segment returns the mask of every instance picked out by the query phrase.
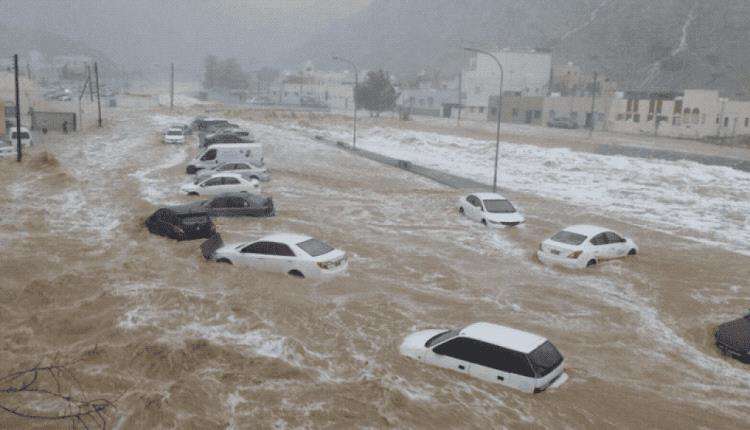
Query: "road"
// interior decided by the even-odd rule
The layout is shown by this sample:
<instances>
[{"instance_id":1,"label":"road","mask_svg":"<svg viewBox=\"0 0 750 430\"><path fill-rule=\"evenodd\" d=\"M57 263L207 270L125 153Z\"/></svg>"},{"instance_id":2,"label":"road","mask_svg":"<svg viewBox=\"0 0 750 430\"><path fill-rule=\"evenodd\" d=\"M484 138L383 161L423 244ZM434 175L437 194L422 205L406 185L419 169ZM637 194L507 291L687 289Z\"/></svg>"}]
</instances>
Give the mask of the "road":
<instances>
[{"instance_id":1,"label":"road","mask_svg":"<svg viewBox=\"0 0 750 430\"><path fill-rule=\"evenodd\" d=\"M228 112L263 141L272 179L262 190L273 195L278 215L269 219L217 219L217 225L226 241L255 238L272 231L292 231L316 236L350 253L350 274L329 282L315 283L203 261L196 242L178 243L148 234L141 222L160 204L191 201L178 193L192 148L161 145L155 132L172 122L188 120L201 111L182 107L174 116L163 110L131 107L124 101L105 129L47 138L48 160L35 147L23 164L1 160L0 277L4 282L0 303L2 333L1 375L42 359L70 361L87 395L119 400L109 419L118 428L356 428L561 428L673 428L677 427L742 428L750 424L750 373L745 365L721 357L712 345L712 330L718 323L738 316L748 306L748 256L606 214L532 192L509 190L508 196L524 209L529 222L519 228L491 230L458 216L455 206L458 191L315 141L299 130L255 112ZM408 360L398 355L398 345L409 332L430 327L456 327L476 321L490 321L545 335L556 344L566 358L571 378L562 388L530 396ZM581 222L603 224L631 235L641 248L639 256L579 272L543 267L533 257L540 241L564 226ZM0 413L0 427L43 426ZM305 120L296 118L297 127L306 128Z\"/></svg>"}]
</instances>

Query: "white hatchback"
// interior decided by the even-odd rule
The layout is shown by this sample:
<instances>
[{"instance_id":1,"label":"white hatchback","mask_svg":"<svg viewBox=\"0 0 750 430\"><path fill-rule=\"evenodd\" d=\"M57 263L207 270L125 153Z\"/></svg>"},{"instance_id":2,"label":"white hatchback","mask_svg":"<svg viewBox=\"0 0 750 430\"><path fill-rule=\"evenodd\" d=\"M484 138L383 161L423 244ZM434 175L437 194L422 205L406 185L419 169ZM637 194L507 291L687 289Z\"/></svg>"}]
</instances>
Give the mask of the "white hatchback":
<instances>
[{"instance_id":1,"label":"white hatchback","mask_svg":"<svg viewBox=\"0 0 750 430\"><path fill-rule=\"evenodd\" d=\"M554 345L545 338L534 334L490 323L478 322L460 329L448 330L425 330L407 336L400 347L401 354L425 363L457 371L482 380L507 386L529 393L537 393L551 387L556 389L569 378L564 371L564 359Z\"/></svg>"},{"instance_id":2,"label":"white hatchback","mask_svg":"<svg viewBox=\"0 0 750 430\"><path fill-rule=\"evenodd\" d=\"M514 226L524 222L525 220L524 216L514 207L512 203L501 195L496 193L475 193L461 198L458 203L459 207L459 213L464 215L471 219L486 225L505 226Z\"/></svg>"},{"instance_id":3,"label":"white hatchback","mask_svg":"<svg viewBox=\"0 0 750 430\"><path fill-rule=\"evenodd\" d=\"M189 195L214 195L237 192L256 193L260 191L259 181L255 179L248 179L238 173L218 173L213 175L208 178L198 180L193 183L184 184L180 189Z\"/></svg>"},{"instance_id":4,"label":"white hatchback","mask_svg":"<svg viewBox=\"0 0 750 430\"><path fill-rule=\"evenodd\" d=\"M602 260L618 258L634 255L638 252L638 248L632 240L606 228L590 225L576 225L565 228L550 238L543 241L537 253L538 259L545 264L559 265L571 268L581 268L593 266Z\"/></svg>"},{"instance_id":5,"label":"white hatchback","mask_svg":"<svg viewBox=\"0 0 750 430\"><path fill-rule=\"evenodd\" d=\"M230 244L224 244L219 235L215 235L200 247L205 258L220 262L245 266L260 271L282 273L302 278L322 279L332 277L346 272L348 265L346 253L310 236L288 233L277 233L260 238L255 241Z\"/></svg>"},{"instance_id":6,"label":"white hatchback","mask_svg":"<svg viewBox=\"0 0 750 430\"><path fill-rule=\"evenodd\" d=\"M186 140L185 133L181 128L171 127L165 131L163 138L164 143L171 144L184 144Z\"/></svg>"}]
</instances>

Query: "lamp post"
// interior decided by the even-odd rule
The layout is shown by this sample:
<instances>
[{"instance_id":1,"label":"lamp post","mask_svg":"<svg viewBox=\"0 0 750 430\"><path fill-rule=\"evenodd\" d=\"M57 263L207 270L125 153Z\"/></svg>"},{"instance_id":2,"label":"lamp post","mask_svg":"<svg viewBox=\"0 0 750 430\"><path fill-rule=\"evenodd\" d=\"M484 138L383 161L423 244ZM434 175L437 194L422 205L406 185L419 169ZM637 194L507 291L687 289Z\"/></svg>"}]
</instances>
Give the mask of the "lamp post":
<instances>
[{"instance_id":1,"label":"lamp post","mask_svg":"<svg viewBox=\"0 0 750 430\"><path fill-rule=\"evenodd\" d=\"M499 92L498 96L497 113L496 146L494 168L493 188L493 192L497 192L497 176L498 170L499 148L500 124L502 100L502 93L504 73L502 65L496 56L486 51L475 48L468 47L464 47L464 50L480 54L478 53L484 54L492 58L497 64L500 70Z\"/></svg>"},{"instance_id":2,"label":"lamp post","mask_svg":"<svg viewBox=\"0 0 750 430\"><path fill-rule=\"evenodd\" d=\"M333 56L333 60L338 61L344 62L350 65L354 69L355 73L355 82L353 92L353 104L354 108L353 123L353 140L352 149L356 149L357 123L357 106L356 93L358 86L358 69L356 65L351 61L338 56Z\"/></svg>"}]
</instances>

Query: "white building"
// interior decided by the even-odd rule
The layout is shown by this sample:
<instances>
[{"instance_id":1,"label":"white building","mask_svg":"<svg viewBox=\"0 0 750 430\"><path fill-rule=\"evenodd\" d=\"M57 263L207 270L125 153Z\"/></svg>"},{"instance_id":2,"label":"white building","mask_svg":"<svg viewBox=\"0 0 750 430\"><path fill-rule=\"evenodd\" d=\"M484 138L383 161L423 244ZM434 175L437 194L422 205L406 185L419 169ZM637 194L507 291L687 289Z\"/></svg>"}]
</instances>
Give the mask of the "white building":
<instances>
[{"instance_id":1,"label":"white building","mask_svg":"<svg viewBox=\"0 0 750 430\"><path fill-rule=\"evenodd\" d=\"M627 93L613 100L609 113L608 130L617 132L649 134L681 138L726 137L741 135L750 135L750 102L731 100L721 97L717 90L686 90L681 94L653 94Z\"/></svg>"},{"instance_id":2,"label":"white building","mask_svg":"<svg viewBox=\"0 0 750 430\"><path fill-rule=\"evenodd\" d=\"M547 95L551 79L552 63L551 54L546 52L501 50L493 53L501 63L504 72L503 81L503 93L508 92L523 96L536 97L543 97ZM484 54L476 54L470 60L469 66L463 73L463 90L466 94L464 113L471 117L487 118L490 97L498 95L499 89L500 71L495 61L490 57Z\"/></svg>"}]
</instances>

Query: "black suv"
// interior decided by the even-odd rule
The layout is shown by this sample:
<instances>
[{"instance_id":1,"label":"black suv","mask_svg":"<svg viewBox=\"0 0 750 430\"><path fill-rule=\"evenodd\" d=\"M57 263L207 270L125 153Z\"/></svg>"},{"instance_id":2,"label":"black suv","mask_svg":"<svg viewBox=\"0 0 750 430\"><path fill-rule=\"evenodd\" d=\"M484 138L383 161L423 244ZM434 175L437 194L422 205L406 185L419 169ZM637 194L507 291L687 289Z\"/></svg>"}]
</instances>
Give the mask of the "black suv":
<instances>
[{"instance_id":1,"label":"black suv","mask_svg":"<svg viewBox=\"0 0 750 430\"><path fill-rule=\"evenodd\" d=\"M723 354L728 355L744 363L750 364L750 312L745 316L735 320L721 324L717 329L714 334L716 345Z\"/></svg>"}]
</instances>

